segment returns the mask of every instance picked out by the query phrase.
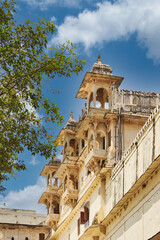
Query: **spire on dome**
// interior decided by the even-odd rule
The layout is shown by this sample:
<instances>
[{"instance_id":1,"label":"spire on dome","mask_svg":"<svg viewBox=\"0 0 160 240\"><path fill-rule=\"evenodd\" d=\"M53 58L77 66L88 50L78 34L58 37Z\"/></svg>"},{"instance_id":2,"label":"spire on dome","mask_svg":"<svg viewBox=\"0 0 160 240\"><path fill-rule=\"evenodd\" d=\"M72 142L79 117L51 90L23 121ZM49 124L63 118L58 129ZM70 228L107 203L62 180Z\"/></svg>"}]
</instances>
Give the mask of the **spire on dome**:
<instances>
[{"instance_id":1,"label":"spire on dome","mask_svg":"<svg viewBox=\"0 0 160 240\"><path fill-rule=\"evenodd\" d=\"M54 152L50 160L49 161L48 165L55 166L59 166L61 164L61 160L56 157L55 153Z\"/></svg>"},{"instance_id":2,"label":"spire on dome","mask_svg":"<svg viewBox=\"0 0 160 240\"><path fill-rule=\"evenodd\" d=\"M70 113L70 118L74 119L73 118L73 112Z\"/></svg>"},{"instance_id":3,"label":"spire on dome","mask_svg":"<svg viewBox=\"0 0 160 240\"><path fill-rule=\"evenodd\" d=\"M73 112L71 112L70 115L70 117L65 127L65 129L75 130L73 129L75 128L77 123L73 118Z\"/></svg>"},{"instance_id":4,"label":"spire on dome","mask_svg":"<svg viewBox=\"0 0 160 240\"><path fill-rule=\"evenodd\" d=\"M102 56L98 55L97 63L100 64L101 64L101 57Z\"/></svg>"},{"instance_id":5,"label":"spire on dome","mask_svg":"<svg viewBox=\"0 0 160 240\"><path fill-rule=\"evenodd\" d=\"M112 70L110 66L105 64L102 64L101 60L101 56L99 54L98 56L97 63L94 63L94 64L91 70L91 73L94 73L104 75L110 75L111 77L112 73Z\"/></svg>"}]
</instances>

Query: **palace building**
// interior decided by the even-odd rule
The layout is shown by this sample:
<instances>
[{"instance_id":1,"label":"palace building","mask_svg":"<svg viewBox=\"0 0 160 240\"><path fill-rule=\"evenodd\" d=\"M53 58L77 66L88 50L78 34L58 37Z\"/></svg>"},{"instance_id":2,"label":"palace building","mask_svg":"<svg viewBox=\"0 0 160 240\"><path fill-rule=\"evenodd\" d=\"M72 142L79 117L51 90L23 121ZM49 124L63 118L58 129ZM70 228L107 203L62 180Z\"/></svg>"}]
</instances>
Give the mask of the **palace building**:
<instances>
[{"instance_id":1,"label":"palace building","mask_svg":"<svg viewBox=\"0 0 160 240\"><path fill-rule=\"evenodd\" d=\"M125 90L119 89L124 77L113 76L111 66L102 63L99 55L97 63L94 64L90 72L86 73L76 96L78 98L86 99L86 104L79 117L79 121L74 121L72 112L65 127L62 128L57 138L57 144L63 147L63 158L62 162L54 156L42 170L41 175L46 177L47 186L45 191L40 198L39 203L45 204L47 208L47 213L46 224L52 228L51 240L150 240L160 240L160 130L160 112L158 106L160 106L160 94Z\"/></svg>"},{"instance_id":2,"label":"palace building","mask_svg":"<svg viewBox=\"0 0 160 240\"><path fill-rule=\"evenodd\" d=\"M46 214L39 214L32 210L11 209L7 208L0 208L0 240L49 240L51 235L51 228L45 225Z\"/></svg>"}]
</instances>

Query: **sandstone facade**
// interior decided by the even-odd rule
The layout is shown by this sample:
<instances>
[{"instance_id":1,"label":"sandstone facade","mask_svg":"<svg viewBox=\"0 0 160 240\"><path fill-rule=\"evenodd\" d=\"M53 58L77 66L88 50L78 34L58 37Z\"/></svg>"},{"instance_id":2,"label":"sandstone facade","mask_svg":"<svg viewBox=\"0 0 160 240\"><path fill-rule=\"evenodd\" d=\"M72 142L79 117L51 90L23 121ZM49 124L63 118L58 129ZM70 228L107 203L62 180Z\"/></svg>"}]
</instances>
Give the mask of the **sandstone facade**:
<instances>
[{"instance_id":1,"label":"sandstone facade","mask_svg":"<svg viewBox=\"0 0 160 240\"><path fill-rule=\"evenodd\" d=\"M62 162L53 156L48 165L43 168L41 175L46 176L47 182L47 186L46 190L42 195L39 202L46 205L48 210L47 215L46 222L52 229L52 233L51 240L137 240L160 239L160 169L160 113L159 109L160 101L160 94L123 90L119 88L124 77L112 76L112 71L110 65L102 64L99 56L98 62L94 64L91 72L87 72L82 82L76 97L86 99L85 107L79 117L79 121L74 121L72 112L66 125L59 134L57 140L58 145L63 146L63 160Z\"/></svg>"},{"instance_id":2,"label":"sandstone facade","mask_svg":"<svg viewBox=\"0 0 160 240\"><path fill-rule=\"evenodd\" d=\"M44 214L37 214L36 211L26 210L12 209L0 208L0 239L5 240L49 240L51 235L51 229L47 226L45 225L45 221L46 215Z\"/></svg>"}]
</instances>

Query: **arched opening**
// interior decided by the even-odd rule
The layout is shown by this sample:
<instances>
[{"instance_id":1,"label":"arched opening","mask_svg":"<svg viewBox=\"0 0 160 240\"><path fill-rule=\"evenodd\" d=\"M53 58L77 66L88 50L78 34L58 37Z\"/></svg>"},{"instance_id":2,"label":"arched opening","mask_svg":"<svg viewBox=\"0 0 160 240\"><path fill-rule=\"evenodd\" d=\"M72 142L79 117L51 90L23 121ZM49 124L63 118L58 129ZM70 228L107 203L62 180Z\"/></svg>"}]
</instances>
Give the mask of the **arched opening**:
<instances>
[{"instance_id":1,"label":"arched opening","mask_svg":"<svg viewBox=\"0 0 160 240\"><path fill-rule=\"evenodd\" d=\"M109 100L108 96L106 96L105 103L105 107L103 108L108 109L109 109Z\"/></svg>"},{"instance_id":2,"label":"arched opening","mask_svg":"<svg viewBox=\"0 0 160 240\"><path fill-rule=\"evenodd\" d=\"M93 134L92 134L89 139L88 144L88 149L89 153L93 148L99 148L99 144L97 140L95 142L95 147L94 145Z\"/></svg>"},{"instance_id":3,"label":"arched opening","mask_svg":"<svg viewBox=\"0 0 160 240\"><path fill-rule=\"evenodd\" d=\"M109 99L107 90L103 88L99 88L98 90L97 88L95 99L96 102L94 107L93 100L93 91L91 94L89 98L89 108L92 107L109 109Z\"/></svg>"},{"instance_id":4,"label":"arched opening","mask_svg":"<svg viewBox=\"0 0 160 240\"><path fill-rule=\"evenodd\" d=\"M96 101L96 108L101 108L101 103L98 101ZM93 108L94 106L93 105L93 101L90 103L90 107Z\"/></svg>"},{"instance_id":5,"label":"arched opening","mask_svg":"<svg viewBox=\"0 0 160 240\"><path fill-rule=\"evenodd\" d=\"M138 97L136 95L133 99L133 104L136 105L138 104Z\"/></svg>"},{"instance_id":6,"label":"arched opening","mask_svg":"<svg viewBox=\"0 0 160 240\"><path fill-rule=\"evenodd\" d=\"M103 88L99 88L97 91L96 96L96 101L99 101L101 104L101 108L109 109L109 101L108 94L107 90Z\"/></svg>"},{"instance_id":7,"label":"arched opening","mask_svg":"<svg viewBox=\"0 0 160 240\"><path fill-rule=\"evenodd\" d=\"M78 156L79 154L79 145L76 141L75 139L71 139L69 142L69 156Z\"/></svg>"},{"instance_id":8,"label":"arched opening","mask_svg":"<svg viewBox=\"0 0 160 240\"><path fill-rule=\"evenodd\" d=\"M50 185L50 174L48 174L47 179L47 186Z\"/></svg>"},{"instance_id":9,"label":"arched opening","mask_svg":"<svg viewBox=\"0 0 160 240\"><path fill-rule=\"evenodd\" d=\"M27 238L26 236L25 240L29 240L28 236Z\"/></svg>"},{"instance_id":10,"label":"arched opening","mask_svg":"<svg viewBox=\"0 0 160 240\"><path fill-rule=\"evenodd\" d=\"M82 150L85 146L85 142L83 138L81 141Z\"/></svg>"},{"instance_id":11,"label":"arched opening","mask_svg":"<svg viewBox=\"0 0 160 240\"><path fill-rule=\"evenodd\" d=\"M76 156L80 155L79 154L79 145L77 143L76 148Z\"/></svg>"},{"instance_id":12,"label":"arched opening","mask_svg":"<svg viewBox=\"0 0 160 240\"><path fill-rule=\"evenodd\" d=\"M44 233L40 233L39 236L39 240L45 240L45 234Z\"/></svg>"},{"instance_id":13,"label":"arched opening","mask_svg":"<svg viewBox=\"0 0 160 240\"><path fill-rule=\"evenodd\" d=\"M69 188L72 189L78 189L78 181L77 177L72 174L71 174L69 178Z\"/></svg>"},{"instance_id":14,"label":"arched opening","mask_svg":"<svg viewBox=\"0 0 160 240\"><path fill-rule=\"evenodd\" d=\"M105 160L102 161L102 167L101 165L102 168L105 167Z\"/></svg>"},{"instance_id":15,"label":"arched opening","mask_svg":"<svg viewBox=\"0 0 160 240\"><path fill-rule=\"evenodd\" d=\"M93 148L93 136L92 134L88 142L88 147L89 153Z\"/></svg>"},{"instance_id":16,"label":"arched opening","mask_svg":"<svg viewBox=\"0 0 160 240\"><path fill-rule=\"evenodd\" d=\"M54 207L53 212L55 214L59 214L59 203L58 202L54 200L52 203L53 205L53 209Z\"/></svg>"},{"instance_id":17,"label":"arched opening","mask_svg":"<svg viewBox=\"0 0 160 240\"><path fill-rule=\"evenodd\" d=\"M89 100L89 107L92 108L94 107L93 103L93 93L91 93ZM96 97L96 107L95 105L96 108L100 108L101 107L101 103Z\"/></svg>"},{"instance_id":18,"label":"arched opening","mask_svg":"<svg viewBox=\"0 0 160 240\"><path fill-rule=\"evenodd\" d=\"M99 131L97 132L96 141L98 142L99 148L105 150L106 148L106 137L103 131Z\"/></svg>"},{"instance_id":19,"label":"arched opening","mask_svg":"<svg viewBox=\"0 0 160 240\"><path fill-rule=\"evenodd\" d=\"M54 178L54 174L55 174L55 172L52 173L52 178L53 180L52 180L52 184L53 186L58 186L58 179L57 178ZM53 178L54 178L54 179Z\"/></svg>"},{"instance_id":20,"label":"arched opening","mask_svg":"<svg viewBox=\"0 0 160 240\"><path fill-rule=\"evenodd\" d=\"M69 156L74 156L75 154L74 155L75 151L75 139L71 139L69 143Z\"/></svg>"}]
</instances>

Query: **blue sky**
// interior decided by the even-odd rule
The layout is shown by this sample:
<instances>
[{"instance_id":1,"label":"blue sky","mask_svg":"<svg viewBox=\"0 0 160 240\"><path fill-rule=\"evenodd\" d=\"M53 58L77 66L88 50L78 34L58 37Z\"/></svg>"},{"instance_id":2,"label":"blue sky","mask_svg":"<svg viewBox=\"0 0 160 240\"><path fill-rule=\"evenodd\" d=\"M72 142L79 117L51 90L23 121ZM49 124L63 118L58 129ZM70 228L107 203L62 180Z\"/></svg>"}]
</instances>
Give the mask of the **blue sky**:
<instances>
[{"instance_id":1,"label":"blue sky","mask_svg":"<svg viewBox=\"0 0 160 240\"><path fill-rule=\"evenodd\" d=\"M57 103L60 109L60 112L64 117L63 127L69 118L70 112L73 111L74 118L77 119L82 107L84 106L84 101L75 97L86 71L90 71L93 65L97 60L98 54L101 54L102 62L111 65L114 75L123 76L124 80L121 86L124 89L156 92L160 92L160 30L160 0L121 0L117 1L75 0L17 0L18 5L16 8L17 12L15 16L17 22L22 23L29 18L29 19L36 22L38 17L47 20L55 20L56 32L48 38L50 46L70 40L77 46L77 56L81 59L85 59L86 63L84 71L80 73L78 77L74 75L70 78L55 78L52 84L53 88L60 90L60 94L56 94L48 93L48 97L52 99L54 103ZM0 206L3 206L3 202L6 202L6 207L11 208L35 209L39 212L45 212L45 207L39 206L37 202L45 188L45 179L39 177L41 171L43 167L48 161L38 155L34 157L27 151L20 156L25 160L27 166L27 170L20 173L16 179L11 179L4 184L7 189L4 197L0 195ZM61 126L52 126L55 128L50 130L56 135L60 130Z\"/></svg>"}]
</instances>

